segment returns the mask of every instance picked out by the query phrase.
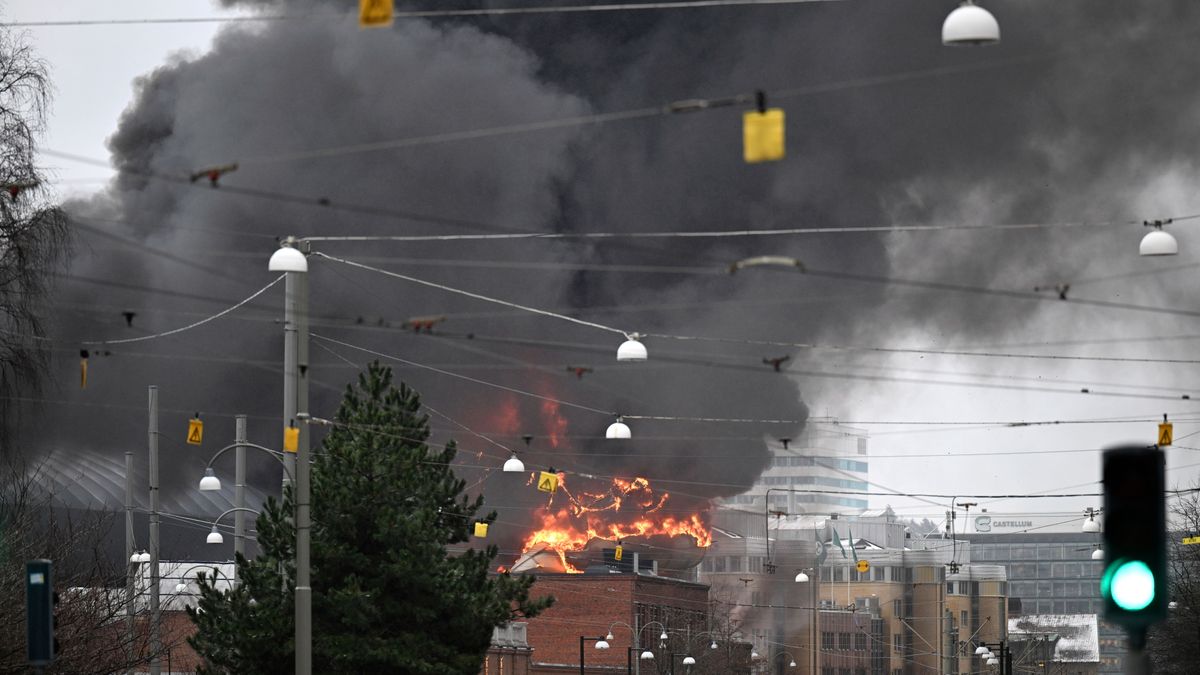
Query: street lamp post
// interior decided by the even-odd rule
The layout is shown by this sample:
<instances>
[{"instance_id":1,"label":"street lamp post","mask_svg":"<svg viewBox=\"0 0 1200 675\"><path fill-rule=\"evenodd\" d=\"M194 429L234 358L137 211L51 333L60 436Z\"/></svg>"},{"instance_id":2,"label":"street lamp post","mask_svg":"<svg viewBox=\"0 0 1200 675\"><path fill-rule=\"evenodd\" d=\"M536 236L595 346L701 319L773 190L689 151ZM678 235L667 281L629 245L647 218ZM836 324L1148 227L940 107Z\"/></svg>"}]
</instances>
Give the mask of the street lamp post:
<instances>
[{"instance_id":1,"label":"street lamp post","mask_svg":"<svg viewBox=\"0 0 1200 675\"><path fill-rule=\"evenodd\" d=\"M974 654L979 656L989 665L999 665L999 675L1012 675L1012 656L1011 649L1005 640L1001 640L997 643L979 642Z\"/></svg>"},{"instance_id":2,"label":"street lamp post","mask_svg":"<svg viewBox=\"0 0 1200 675\"><path fill-rule=\"evenodd\" d=\"M271 257L268 266L270 271L285 272L284 354L284 390L283 421L285 427L298 426L299 435L296 456L285 464L293 463L295 482L296 570L295 603L295 671L297 675L312 675L312 592L310 574L310 493L309 436L307 425L300 422L308 418L307 383L308 359L308 309L307 258L299 247L305 244L289 236Z\"/></svg>"},{"instance_id":3,"label":"street lamp post","mask_svg":"<svg viewBox=\"0 0 1200 675\"><path fill-rule=\"evenodd\" d=\"M609 648L609 644L604 637L599 637L579 636L579 652L580 660L579 671L580 675L585 675L585 643L590 640L596 641L596 649L604 650Z\"/></svg>"}]
</instances>

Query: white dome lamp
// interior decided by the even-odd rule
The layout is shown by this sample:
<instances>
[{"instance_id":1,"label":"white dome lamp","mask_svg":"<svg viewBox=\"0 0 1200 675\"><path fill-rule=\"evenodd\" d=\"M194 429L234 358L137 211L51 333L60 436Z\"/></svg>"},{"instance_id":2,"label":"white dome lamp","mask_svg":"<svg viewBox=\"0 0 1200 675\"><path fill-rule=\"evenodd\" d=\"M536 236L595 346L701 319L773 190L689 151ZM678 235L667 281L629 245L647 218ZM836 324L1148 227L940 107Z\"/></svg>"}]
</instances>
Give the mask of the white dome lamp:
<instances>
[{"instance_id":1,"label":"white dome lamp","mask_svg":"<svg viewBox=\"0 0 1200 675\"><path fill-rule=\"evenodd\" d=\"M1104 551L1100 548L1096 548L1092 553L1090 558L1094 561L1104 561Z\"/></svg>"},{"instance_id":2,"label":"white dome lamp","mask_svg":"<svg viewBox=\"0 0 1200 675\"><path fill-rule=\"evenodd\" d=\"M994 666L999 664L999 660L993 656L992 658L987 659L986 663L988 664L986 665Z\"/></svg>"},{"instance_id":3,"label":"white dome lamp","mask_svg":"<svg viewBox=\"0 0 1200 675\"><path fill-rule=\"evenodd\" d=\"M514 451L511 456L503 465L502 471L508 473L517 473L524 472L525 468L523 462L519 459Z\"/></svg>"},{"instance_id":4,"label":"white dome lamp","mask_svg":"<svg viewBox=\"0 0 1200 675\"><path fill-rule=\"evenodd\" d=\"M1087 508L1087 517L1082 526L1082 533L1099 533L1101 530L1100 524L1095 519L1095 510L1092 508Z\"/></svg>"},{"instance_id":5,"label":"white dome lamp","mask_svg":"<svg viewBox=\"0 0 1200 675\"><path fill-rule=\"evenodd\" d=\"M696 661L695 659L689 655L682 660L682 664L688 666L695 665Z\"/></svg>"},{"instance_id":6,"label":"white dome lamp","mask_svg":"<svg viewBox=\"0 0 1200 675\"><path fill-rule=\"evenodd\" d=\"M221 483L219 479L212 468L205 468L205 475L201 480L199 484L199 490L204 491L217 491L221 489Z\"/></svg>"},{"instance_id":7,"label":"white dome lamp","mask_svg":"<svg viewBox=\"0 0 1200 675\"><path fill-rule=\"evenodd\" d=\"M606 640L602 639L595 642L595 648L599 650L606 650L610 648L609 644Z\"/></svg>"},{"instance_id":8,"label":"white dome lamp","mask_svg":"<svg viewBox=\"0 0 1200 675\"><path fill-rule=\"evenodd\" d=\"M304 273L308 271L307 259L301 251L292 245L297 242L290 240L283 242L279 249L274 252L269 260L268 270L274 272L295 272Z\"/></svg>"},{"instance_id":9,"label":"white dome lamp","mask_svg":"<svg viewBox=\"0 0 1200 675\"><path fill-rule=\"evenodd\" d=\"M211 531L206 538L206 542L209 544L223 544L223 536L218 530L216 525L214 524Z\"/></svg>"},{"instance_id":10,"label":"white dome lamp","mask_svg":"<svg viewBox=\"0 0 1200 675\"><path fill-rule=\"evenodd\" d=\"M1178 251L1178 243L1174 237L1162 229L1163 225L1171 224L1172 219L1144 221L1143 226L1155 228L1143 237L1139 246L1139 252L1141 256L1157 256L1176 255Z\"/></svg>"},{"instance_id":11,"label":"white dome lamp","mask_svg":"<svg viewBox=\"0 0 1200 675\"><path fill-rule=\"evenodd\" d=\"M792 659L789 664L789 668L793 668L797 667L797 664L794 659Z\"/></svg>"},{"instance_id":12,"label":"white dome lamp","mask_svg":"<svg viewBox=\"0 0 1200 675\"><path fill-rule=\"evenodd\" d=\"M993 15L985 9L974 4L973 0L964 0L961 5L950 13L944 21L942 29L942 41L945 46L991 45L1000 42L1000 30L997 22Z\"/></svg>"},{"instance_id":13,"label":"white dome lamp","mask_svg":"<svg viewBox=\"0 0 1200 675\"><path fill-rule=\"evenodd\" d=\"M974 652L975 655L979 656L990 653L990 651L987 647L980 645L982 646L978 646Z\"/></svg>"},{"instance_id":14,"label":"white dome lamp","mask_svg":"<svg viewBox=\"0 0 1200 675\"><path fill-rule=\"evenodd\" d=\"M659 637L659 638L661 642L666 642L669 638L669 636L665 630L664 628Z\"/></svg>"},{"instance_id":15,"label":"white dome lamp","mask_svg":"<svg viewBox=\"0 0 1200 675\"><path fill-rule=\"evenodd\" d=\"M654 656L653 652L647 649L640 654L639 659L642 660L653 660Z\"/></svg>"},{"instance_id":16,"label":"white dome lamp","mask_svg":"<svg viewBox=\"0 0 1200 675\"><path fill-rule=\"evenodd\" d=\"M622 416L618 415L615 421L607 427L606 434L606 439L631 439L631 431L628 425L624 424Z\"/></svg>"},{"instance_id":17,"label":"white dome lamp","mask_svg":"<svg viewBox=\"0 0 1200 675\"><path fill-rule=\"evenodd\" d=\"M184 593L187 589L187 584L182 581L177 583L175 587L175 591L177 594Z\"/></svg>"},{"instance_id":18,"label":"white dome lamp","mask_svg":"<svg viewBox=\"0 0 1200 675\"><path fill-rule=\"evenodd\" d=\"M809 577L804 571L800 571L795 577L794 581L797 583L804 583L809 581Z\"/></svg>"},{"instance_id":19,"label":"white dome lamp","mask_svg":"<svg viewBox=\"0 0 1200 675\"><path fill-rule=\"evenodd\" d=\"M626 335L627 340L619 346L616 359L620 362L639 362L646 361L648 357L648 353L644 344L640 342L641 335L636 333L631 333Z\"/></svg>"}]
</instances>

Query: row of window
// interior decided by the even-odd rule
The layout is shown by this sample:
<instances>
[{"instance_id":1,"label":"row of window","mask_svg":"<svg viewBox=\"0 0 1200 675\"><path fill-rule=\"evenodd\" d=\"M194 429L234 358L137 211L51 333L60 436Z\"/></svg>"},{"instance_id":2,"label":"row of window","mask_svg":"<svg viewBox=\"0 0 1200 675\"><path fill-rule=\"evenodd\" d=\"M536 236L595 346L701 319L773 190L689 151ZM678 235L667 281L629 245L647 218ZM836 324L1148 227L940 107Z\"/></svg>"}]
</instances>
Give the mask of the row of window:
<instances>
[{"instance_id":1,"label":"row of window","mask_svg":"<svg viewBox=\"0 0 1200 675\"><path fill-rule=\"evenodd\" d=\"M821 637L821 647L823 651L866 651L868 648L868 636L864 633L836 633L823 631Z\"/></svg>"},{"instance_id":2,"label":"row of window","mask_svg":"<svg viewBox=\"0 0 1200 675\"><path fill-rule=\"evenodd\" d=\"M760 484L771 486L810 485L817 485L866 491L868 487L867 483L862 481L814 476L766 476L759 479Z\"/></svg>"},{"instance_id":3,"label":"row of window","mask_svg":"<svg viewBox=\"0 0 1200 675\"><path fill-rule=\"evenodd\" d=\"M1010 582L1010 593L1015 597L1032 599L1039 598L1049 599L1058 598L1099 598L1099 580L1093 579L1080 581L1072 580L1067 581L1035 580L1015 580Z\"/></svg>"},{"instance_id":4,"label":"row of window","mask_svg":"<svg viewBox=\"0 0 1200 675\"><path fill-rule=\"evenodd\" d=\"M868 505L867 500L846 498L830 497L826 495L791 495L787 494L779 495L770 495L770 503L773 505L787 505L791 502L800 503L816 503L831 504L851 507L861 509L866 509Z\"/></svg>"},{"instance_id":5,"label":"row of window","mask_svg":"<svg viewBox=\"0 0 1200 675\"><path fill-rule=\"evenodd\" d=\"M976 561L1042 560L1076 560L1089 561L1095 546L1082 542L1073 544L1051 543L1029 544L1005 544L973 542L971 546L972 559Z\"/></svg>"},{"instance_id":6,"label":"row of window","mask_svg":"<svg viewBox=\"0 0 1200 675\"><path fill-rule=\"evenodd\" d=\"M1011 562L1006 565L1010 579L1098 579L1103 569L1103 561L1090 561L1084 562L1066 562L1062 563L1042 562Z\"/></svg>"},{"instance_id":7,"label":"row of window","mask_svg":"<svg viewBox=\"0 0 1200 675\"><path fill-rule=\"evenodd\" d=\"M819 466L863 473L868 473L868 462L830 457L790 456L775 456L771 465L778 467L792 467Z\"/></svg>"}]
</instances>

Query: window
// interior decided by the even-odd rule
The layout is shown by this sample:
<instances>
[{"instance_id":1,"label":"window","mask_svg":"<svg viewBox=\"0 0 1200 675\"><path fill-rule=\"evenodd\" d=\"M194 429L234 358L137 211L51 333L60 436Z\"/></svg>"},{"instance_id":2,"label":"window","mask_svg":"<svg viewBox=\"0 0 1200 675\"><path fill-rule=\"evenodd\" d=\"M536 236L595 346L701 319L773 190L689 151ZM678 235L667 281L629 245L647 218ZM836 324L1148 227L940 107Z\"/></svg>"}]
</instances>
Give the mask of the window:
<instances>
[{"instance_id":1,"label":"window","mask_svg":"<svg viewBox=\"0 0 1200 675\"><path fill-rule=\"evenodd\" d=\"M822 631L821 647L823 650L832 651L835 647L835 642L834 633L825 631Z\"/></svg>"},{"instance_id":2,"label":"window","mask_svg":"<svg viewBox=\"0 0 1200 675\"><path fill-rule=\"evenodd\" d=\"M867 635L864 633L856 633L854 636L854 651L867 651Z\"/></svg>"},{"instance_id":3,"label":"window","mask_svg":"<svg viewBox=\"0 0 1200 675\"><path fill-rule=\"evenodd\" d=\"M851 672L849 668L839 668L838 671L839 675L850 675Z\"/></svg>"},{"instance_id":4,"label":"window","mask_svg":"<svg viewBox=\"0 0 1200 675\"><path fill-rule=\"evenodd\" d=\"M903 616L902 611L902 599L894 599L893 602L893 616L898 618Z\"/></svg>"},{"instance_id":5,"label":"window","mask_svg":"<svg viewBox=\"0 0 1200 675\"><path fill-rule=\"evenodd\" d=\"M822 675L834 675L834 668L827 666L823 666L821 670Z\"/></svg>"},{"instance_id":6,"label":"window","mask_svg":"<svg viewBox=\"0 0 1200 675\"><path fill-rule=\"evenodd\" d=\"M838 633L838 650L848 651L852 649L851 640L851 635L848 633Z\"/></svg>"},{"instance_id":7,"label":"window","mask_svg":"<svg viewBox=\"0 0 1200 675\"><path fill-rule=\"evenodd\" d=\"M902 634L897 633L893 635L893 651L900 652L904 650L904 643Z\"/></svg>"},{"instance_id":8,"label":"window","mask_svg":"<svg viewBox=\"0 0 1200 675\"><path fill-rule=\"evenodd\" d=\"M961 619L960 622L960 626L966 629L969 623L969 612L966 610L962 610L960 614Z\"/></svg>"}]
</instances>

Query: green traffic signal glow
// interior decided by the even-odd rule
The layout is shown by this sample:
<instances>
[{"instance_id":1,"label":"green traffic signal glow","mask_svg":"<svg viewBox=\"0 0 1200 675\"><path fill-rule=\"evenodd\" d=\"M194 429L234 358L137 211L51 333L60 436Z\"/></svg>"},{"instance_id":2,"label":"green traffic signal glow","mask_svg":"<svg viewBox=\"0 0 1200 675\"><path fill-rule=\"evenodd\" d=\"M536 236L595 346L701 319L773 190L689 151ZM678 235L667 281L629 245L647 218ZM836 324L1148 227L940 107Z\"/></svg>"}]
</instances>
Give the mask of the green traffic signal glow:
<instances>
[{"instance_id":1,"label":"green traffic signal glow","mask_svg":"<svg viewBox=\"0 0 1200 675\"><path fill-rule=\"evenodd\" d=\"M1155 575L1144 562L1135 560L1120 562L1105 575L1105 589L1117 606L1127 611L1136 611L1144 609L1151 604L1155 596Z\"/></svg>"}]
</instances>

